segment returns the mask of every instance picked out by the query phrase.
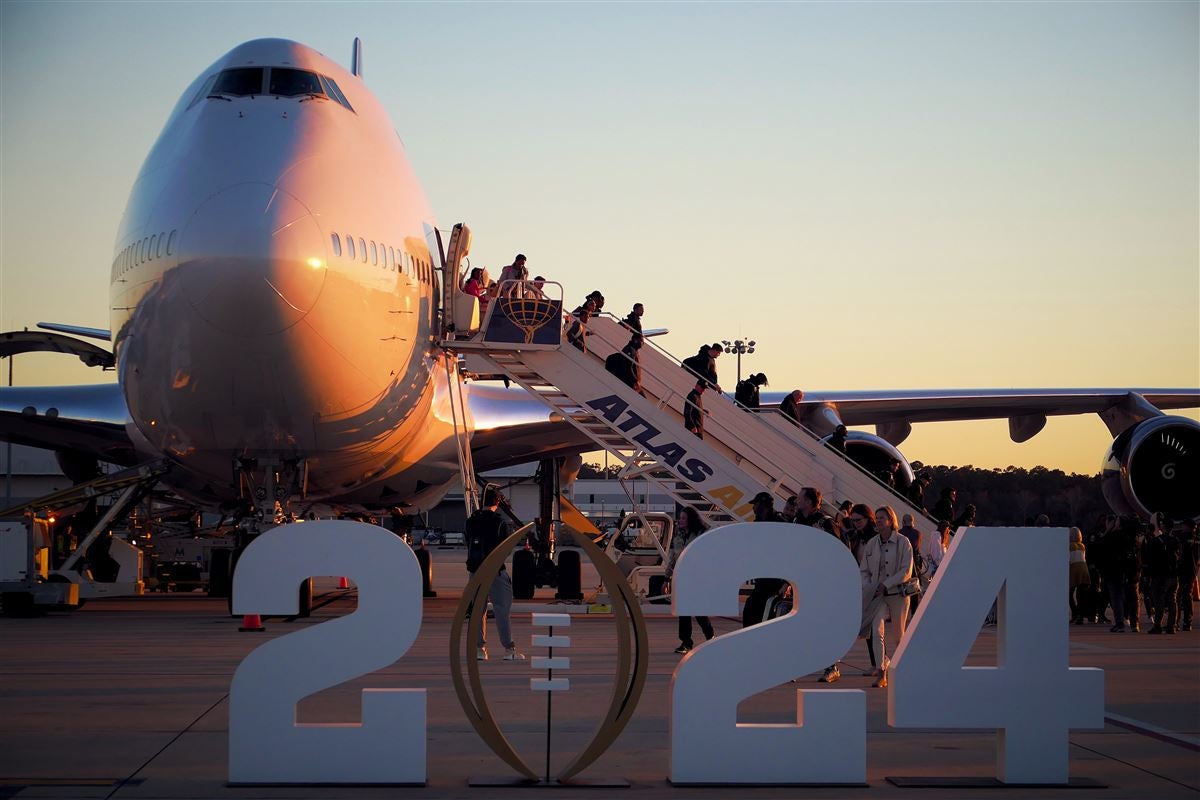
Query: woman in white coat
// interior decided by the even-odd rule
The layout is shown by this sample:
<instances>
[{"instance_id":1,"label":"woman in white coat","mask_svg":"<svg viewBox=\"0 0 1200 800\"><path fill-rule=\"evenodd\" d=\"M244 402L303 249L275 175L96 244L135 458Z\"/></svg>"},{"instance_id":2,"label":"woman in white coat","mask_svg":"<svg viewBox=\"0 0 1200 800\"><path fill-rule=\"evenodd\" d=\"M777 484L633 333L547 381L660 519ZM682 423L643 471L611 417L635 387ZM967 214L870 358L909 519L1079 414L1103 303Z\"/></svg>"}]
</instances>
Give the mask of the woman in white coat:
<instances>
[{"instance_id":1,"label":"woman in white coat","mask_svg":"<svg viewBox=\"0 0 1200 800\"><path fill-rule=\"evenodd\" d=\"M899 526L896 513L889 505L876 509L876 523L879 534L867 542L863 549L860 565L864 597L870 597L863 622L869 621L874 650L880 666L876 671L878 677L872 686L886 687L889 662L885 645L885 622L890 615L894 635L893 650L905 634L910 600L904 589L913 576L913 554L910 542L898 532Z\"/></svg>"}]
</instances>

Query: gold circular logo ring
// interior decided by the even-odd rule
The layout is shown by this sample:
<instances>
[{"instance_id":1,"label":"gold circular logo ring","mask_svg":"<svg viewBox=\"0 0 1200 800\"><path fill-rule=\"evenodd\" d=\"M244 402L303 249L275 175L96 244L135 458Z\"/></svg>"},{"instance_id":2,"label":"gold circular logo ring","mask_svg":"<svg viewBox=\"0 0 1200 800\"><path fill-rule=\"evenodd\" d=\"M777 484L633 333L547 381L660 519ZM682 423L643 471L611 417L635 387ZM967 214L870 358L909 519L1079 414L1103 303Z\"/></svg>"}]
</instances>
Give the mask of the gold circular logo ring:
<instances>
[{"instance_id":1,"label":"gold circular logo ring","mask_svg":"<svg viewBox=\"0 0 1200 800\"><path fill-rule=\"evenodd\" d=\"M611 597L618 641L617 674L607 712L588 745L556 777L559 782L565 782L587 768L608 749L631 719L644 688L648 673L649 651L645 620L632 589L614 564L597 545L584 536L575 536L575 540L596 568ZM501 731L489 707L483 690L478 663L467 646L464 659L463 634L468 611L472 611L466 632L468 643L477 642L482 629L488 594L508 554L528 529L528 524L506 538L482 563L469 581L456 610L450 634L451 677L456 694L471 724L483 740L501 759L530 780L537 781L538 776L513 748ZM462 663L466 661L467 681L462 676Z\"/></svg>"}]
</instances>

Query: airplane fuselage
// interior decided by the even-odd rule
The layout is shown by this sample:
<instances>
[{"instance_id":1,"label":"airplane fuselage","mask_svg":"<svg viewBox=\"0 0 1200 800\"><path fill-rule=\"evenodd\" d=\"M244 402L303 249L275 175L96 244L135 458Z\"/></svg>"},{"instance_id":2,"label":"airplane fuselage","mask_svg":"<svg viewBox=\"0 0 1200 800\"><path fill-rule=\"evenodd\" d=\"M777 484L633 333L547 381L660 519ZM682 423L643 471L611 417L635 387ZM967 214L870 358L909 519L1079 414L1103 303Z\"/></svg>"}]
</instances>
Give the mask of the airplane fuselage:
<instances>
[{"instance_id":1,"label":"airplane fuselage","mask_svg":"<svg viewBox=\"0 0 1200 800\"><path fill-rule=\"evenodd\" d=\"M135 181L117 237L110 290L111 321L118 372L131 417L129 434L140 452L176 461L176 488L205 499L228 500L238 495L237 461L303 463L309 497L387 507L411 499L429 486L442 486L457 474L444 356L436 344L436 256L430 253L436 223L388 116L360 79L310 48L285 40L256 40L237 47L202 73L182 95Z\"/></svg>"}]
</instances>

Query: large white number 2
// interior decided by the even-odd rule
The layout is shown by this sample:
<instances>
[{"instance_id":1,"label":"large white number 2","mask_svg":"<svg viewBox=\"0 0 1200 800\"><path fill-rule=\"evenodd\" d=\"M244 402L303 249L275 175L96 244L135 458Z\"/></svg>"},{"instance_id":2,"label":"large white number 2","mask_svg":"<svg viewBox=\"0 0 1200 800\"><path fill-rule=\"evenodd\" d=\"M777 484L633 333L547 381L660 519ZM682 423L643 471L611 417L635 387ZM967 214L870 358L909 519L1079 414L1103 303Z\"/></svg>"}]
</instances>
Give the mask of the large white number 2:
<instances>
[{"instance_id":1,"label":"large white number 2","mask_svg":"<svg viewBox=\"0 0 1200 800\"><path fill-rule=\"evenodd\" d=\"M362 724L295 724L296 705L302 697L393 664L417 638L422 612L420 569L414 554L402 540L378 526L346 521L316 521L277 527L263 534L244 551L234 575L233 613L295 614L300 582L315 575L347 575L357 582L359 607L353 614L268 641L249 654L235 672L230 691L229 776L231 783L369 783L422 784L426 776L426 690L369 688L362 693Z\"/></svg>"},{"instance_id":2,"label":"large white number 2","mask_svg":"<svg viewBox=\"0 0 1200 800\"><path fill-rule=\"evenodd\" d=\"M865 782L865 694L859 690L797 690L797 725L737 723L739 700L834 663L853 645L861 620L860 574L854 559L845 546L827 533L810 527L779 523L739 523L709 531L690 543L674 570L673 609L676 615L737 615L739 587L747 580L764 576L789 580L797 588L793 611L786 616L715 639L684 658L672 677L670 718L671 776L672 783L784 784Z\"/></svg>"},{"instance_id":3,"label":"large white number 2","mask_svg":"<svg viewBox=\"0 0 1200 800\"><path fill-rule=\"evenodd\" d=\"M1068 530L1029 528L970 528L959 531L893 660L889 693L889 724L896 727L999 728L998 777L1006 783L1066 783L1068 779L1068 728L1103 728L1103 672L1098 669L1069 668L1067 614ZM994 597L997 601L998 654L996 667L963 667Z\"/></svg>"}]
</instances>

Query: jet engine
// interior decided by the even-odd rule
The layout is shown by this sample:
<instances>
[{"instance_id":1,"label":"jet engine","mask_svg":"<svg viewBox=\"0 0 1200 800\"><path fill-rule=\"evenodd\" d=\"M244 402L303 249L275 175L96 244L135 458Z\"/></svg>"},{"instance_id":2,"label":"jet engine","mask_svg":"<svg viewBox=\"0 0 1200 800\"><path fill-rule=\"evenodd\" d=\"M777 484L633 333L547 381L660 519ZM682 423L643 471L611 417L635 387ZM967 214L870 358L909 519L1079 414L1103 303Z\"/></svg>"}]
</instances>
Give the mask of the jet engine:
<instances>
[{"instance_id":1,"label":"jet engine","mask_svg":"<svg viewBox=\"0 0 1200 800\"><path fill-rule=\"evenodd\" d=\"M1102 488L1105 498L1114 511L1120 514L1147 517L1161 510L1169 519L1200 518L1200 444L1200 423L1185 417L1173 416L1157 416L1143 421L1129 428L1117 436L1106 453L1102 466Z\"/></svg>"},{"instance_id":2,"label":"jet engine","mask_svg":"<svg viewBox=\"0 0 1200 800\"><path fill-rule=\"evenodd\" d=\"M906 458L896 447L879 436L861 431L849 431L846 443L847 456L868 472L879 477L886 475L891 461L895 460L900 465L895 474L896 489L904 494L915 478L914 472ZM821 442L827 442L830 437L824 437Z\"/></svg>"}]
</instances>

